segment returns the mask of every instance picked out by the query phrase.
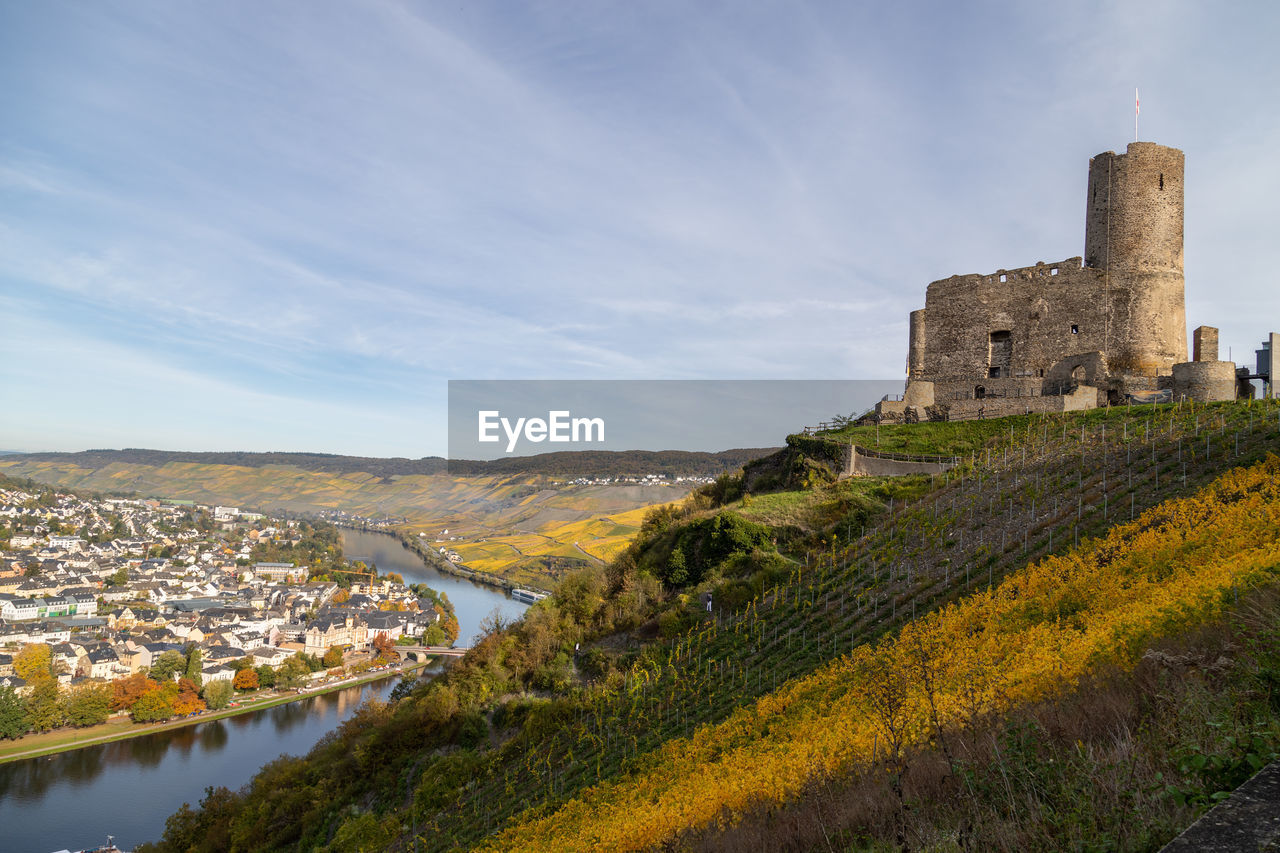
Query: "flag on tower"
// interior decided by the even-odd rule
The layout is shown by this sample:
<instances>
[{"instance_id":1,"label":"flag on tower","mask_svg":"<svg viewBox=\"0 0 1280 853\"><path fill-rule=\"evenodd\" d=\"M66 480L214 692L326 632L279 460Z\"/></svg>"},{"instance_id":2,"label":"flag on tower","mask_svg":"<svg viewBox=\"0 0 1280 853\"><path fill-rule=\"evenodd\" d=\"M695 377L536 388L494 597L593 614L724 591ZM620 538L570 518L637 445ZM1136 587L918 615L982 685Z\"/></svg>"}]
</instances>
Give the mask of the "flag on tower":
<instances>
[{"instance_id":1,"label":"flag on tower","mask_svg":"<svg viewBox=\"0 0 1280 853\"><path fill-rule=\"evenodd\" d=\"M1140 110L1140 105L1138 88L1135 88L1135 142L1138 142L1138 118Z\"/></svg>"}]
</instances>

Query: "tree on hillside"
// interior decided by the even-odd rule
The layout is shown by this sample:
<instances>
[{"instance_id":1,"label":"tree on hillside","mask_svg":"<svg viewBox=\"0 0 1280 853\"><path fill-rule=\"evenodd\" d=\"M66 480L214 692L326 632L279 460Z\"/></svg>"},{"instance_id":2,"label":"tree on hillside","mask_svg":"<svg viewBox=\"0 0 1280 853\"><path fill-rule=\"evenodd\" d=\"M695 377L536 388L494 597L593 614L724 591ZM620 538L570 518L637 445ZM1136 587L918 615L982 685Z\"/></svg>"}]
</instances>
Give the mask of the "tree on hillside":
<instances>
[{"instance_id":1,"label":"tree on hillside","mask_svg":"<svg viewBox=\"0 0 1280 853\"><path fill-rule=\"evenodd\" d=\"M377 656L384 659L389 659L394 653L394 643L390 639L385 632L380 631L374 637L372 643L372 647Z\"/></svg>"},{"instance_id":2,"label":"tree on hillside","mask_svg":"<svg viewBox=\"0 0 1280 853\"><path fill-rule=\"evenodd\" d=\"M15 739L25 734L29 728L29 722L27 716L26 704L13 688L5 686L0 688L0 737Z\"/></svg>"},{"instance_id":3,"label":"tree on hillside","mask_svg":"<svg viewBox=\"0 0 1280 853\"><path fill-rule=\"evenodd\" d=\"M137 699L130 710L131 715L135 722L155 722L168 719L174 715L174 709L171 697L167 696L165 688L156 688L147 692Z\"/></svg>"},{"instance_id":4,"label":"tree on hillside","mask_svg":"<svg viewBox=\"0 0 1280 853\"><path fill-rule=\"evenodd\" d=\"M32 727L38 732L48 731L62 725L64 719L57 681L49 676L36 681L27 699L27 716Z\"/></svg>"},{"instance_id":5,"label":"tree on hillside","mask_svg":"<svg viewBox=\"0 0 1280 853\"><path fill-rule=\"evenodd\" d=\"M252 668L246 668L238 672L233 681L233 685L235 689L246 692L258 689L259 683L258 673Z\"/></svg>"},{"instance_id":6,"label":"tree on hillside","mask_svg":"<svg viewBox=\"0 0 1280 853\"><path fill-rule=\"evenodd\" d=\"M175 674L185 672L187 665L186 657L182 653L175 650L166 650L153 663L149 671L150 676L154 681L163 682L171 680Z\"/></svg>"},{"instance_id":7,"label":"tree on hillside","mask_svg":"<svg viewBox=\"0 0 1280 853\"><path fill-rule=\"evenodd\" d=\"M63 699L63 711L68 724L78 727L84 727L101 724L107 720L111 711L113 692L109 684L87 684L69 691Z\"/></svg>"},{"instance_id":8,"label":"tree on hillside","mask_svg":"<svg viewBox=\"0 0 1280 853\"><path fill-rule=\"evenodd\" d=\"M343 665L343 652L340 646L334 645L327 650L322 659L322 663L325 668L331 668Z\"/></svg>"},{"instance_id":9,"label":"tree on hillside","mask_svg":"<svg viewBox=\"0 0 1280 853\"><path fill-rule=\"evenodd\" d=\"M186 659L185 678L193 683L197 689L202 685L202 651L198 646L193 643L188 645Z\"/></svg>"},{"instance_id":10,"label":"tree on hillside","mask_svg":"<svg viewBox=\"0 0 1280 853\"><path fill-rule=\"evenodd\" d=\"M28 681L51 678L53 675L51 649L47 644L40 643L26 645L14 658L13 665L15 673L20 677Z\"/></svg>"},{"instance_id":11,"label":"tree on hillside","mask_svg":"<svg viewBox=\"0 0 1280 853\"><path fill-rule=\"evenodd\" d=\"M276 670L269 665L264 664L255 668L254 672L256 673L259 687L268 688L275 686L276 680Z\"/></svg>"},{"instance_id":12,"label":"tree on hillside","mask_svg":"<svg viewBox=\"0 0 1280 853\"><path fill-rule=\"evenodd\" d=\"M317 656L308 654L304 652L300 652L294 657L305 665L308 672L313 673L317 672L325 668L321 658Z\"/></svg>"},{"instance_id":13,"label":"tree on hillside","mask_svg":"<svg viewBox=\"0 0 1280 853\"><path fill-rule=\"evenodd\" d=\"M439 621L439 626L444 633L449 645L454 644L458 639L460 632L460 628L457 618L451 613L445 613Z\"/></svg>"},{"instance_id":14,"label":"tree on hillside","mask_svg":"<svg viewBox=\"0 0 1280 853\"><path fill-rule=\"evenodd\" d=\"M123 710L131 708L136 701L144 694L159 687L158 683L151 680L143 673L139 672L125 678L116 680L112 682L113 695L112 706L114 710Z\"/></svg>"},{"instance_id":15,"label":"tree on hillside","mask_svg":"<svg viewBox=\"0 0 1280 853\"><path fill-rule=\"evenodd\" d=\"M301 684L309 673L308 665L296 655L282 663L276 672L276 685L281 688L290 689L295 688Z\"/></svg>"},{"instance_id":16,"label":"tree on hillside","mask_svg":"<svg viewBox=\"0 0 1280 853\"><path fill-rule=\"evenodd\" d=\"M226 680L216 680L208 683L203 687L202 695L209 708L219 710L226 707L232 697L234 689L232 683Z\"/></svg>"},{"instance_id":17,"label":"tree on hillside","mask_svg":"<svg viewBox=\"0 0 1280 853\"><path fill-rule=\"evenodd\" d=\"M196 684L189 679L183 678L178 681L179 692L173 701L173 711L180 716L186 716L206 709L206 702L200 698Z\"/></svg>"}]
</instances>

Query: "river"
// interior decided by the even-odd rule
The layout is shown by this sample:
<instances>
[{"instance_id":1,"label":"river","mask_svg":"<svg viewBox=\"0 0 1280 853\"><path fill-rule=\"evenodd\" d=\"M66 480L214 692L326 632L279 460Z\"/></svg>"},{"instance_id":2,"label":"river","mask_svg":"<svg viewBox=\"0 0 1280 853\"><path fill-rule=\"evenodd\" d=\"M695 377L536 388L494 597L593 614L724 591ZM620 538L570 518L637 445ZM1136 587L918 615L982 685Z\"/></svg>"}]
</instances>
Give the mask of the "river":
<instances>
[{"instance_id":1,"label":"river","mask_svg":"<svg viewBox=\"0 0 1280 853\"><path fill-rule=\"evenodd\" d=\"M185 803L197 804L208 785L236 789L248 782L264 762L282 753L302 754L370 697L385 698L397 681L391 678L234 717L34 759L0 764L0 852L5 853L48 853L66 848L75 850L103 844L110 833L123 850L161 836L166 818ZM496 606L507 620L518 616L526 608L500 590L436 572L386 534L343 530L344 550L349 559L375 563L380 570L400 572L408 583L423 582L446 593L454 604L461 629L459 645L467 645L482 621Z\"/></svg>"},{"instance_id":2,"label":"river","mask_svg":"<svg viewBox=\"0 0 1280 853\"><path fill-rule=\"evenodd\" d=\"M477 583L454 575L445 574L426 564L415 554L407 549L395 538L388 534L345 528L341 530L344 554L348 560L375 564L380 572L393 571L403 576L405 583L424 583L436 590L445 593L454 606L460 629L457 645L469 647L483 620L496 608L505 620L511 620L523 613L528 606L511 598L502 588Z\"/></svg>"}]
</instances>

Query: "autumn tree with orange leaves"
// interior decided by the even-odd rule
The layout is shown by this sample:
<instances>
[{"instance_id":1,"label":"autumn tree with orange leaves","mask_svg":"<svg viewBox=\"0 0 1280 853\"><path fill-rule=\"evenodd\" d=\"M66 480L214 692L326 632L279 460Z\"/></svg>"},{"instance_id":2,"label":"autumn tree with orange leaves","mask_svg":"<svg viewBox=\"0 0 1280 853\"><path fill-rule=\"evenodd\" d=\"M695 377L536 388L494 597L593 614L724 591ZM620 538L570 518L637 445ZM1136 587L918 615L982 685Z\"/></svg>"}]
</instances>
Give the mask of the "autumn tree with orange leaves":
<instances>
[{"instance_id":1,"label":"autumn tree with orange leaves","mask_svg":"<svg viewBox=\"0 0 1280 853\"><path fill-rule=\"evenodd\" d=\"M233 685L236 689L244 692L256 690L259 686L259 680L257 672L252 668L241 670L234 678Z\"/></svg>"},{"instance_id":2,"label":"autumn tree with orange leaves","mask_svg":"<svg viewBox=\"0 0 1280 853\"><path fill-rule=\"evenodd\" d=\"M386 660L392 656L394 647L394 643L385 632L378 632L374 637L372 641L372 646L373 650L379 658Z\"/></svg>"}]
</instances>

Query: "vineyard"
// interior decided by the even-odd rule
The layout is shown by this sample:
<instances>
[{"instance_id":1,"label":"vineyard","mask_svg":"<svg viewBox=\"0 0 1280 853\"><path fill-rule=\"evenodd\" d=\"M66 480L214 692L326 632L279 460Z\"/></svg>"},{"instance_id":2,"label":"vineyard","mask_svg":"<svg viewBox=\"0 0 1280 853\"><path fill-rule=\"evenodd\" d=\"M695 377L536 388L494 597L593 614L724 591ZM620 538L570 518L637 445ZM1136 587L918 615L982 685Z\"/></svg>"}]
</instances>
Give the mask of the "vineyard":
<instances>
[{"instance_id":1,"label":"vineyard","mask_svg":"<svg viewBox=\"0 0 1280 853\"><path fill-rule=\"evenodd\" d=\"M242 792L212 790L202 806L174 814L160 850L212 849L621 850L683 845L690 836L796 803L813 785L863 772L897 780L911 750L947 748L980 720L1062 695L1099 667L1125 667L1157 638L1181 634L1272 575L1280 557L1280 404L1269 402L1147 407L936 426L911 439L912 425L881 431L882 446L963 456L960 467L933 478L807 484L803 490L754 495L720 482L678 510L662 510L645 519L637 543L608 568L572 574L516 625L495 624L441 679L405 692L394 704L367 706L306 756L269 763ZM677 546L721 529L743 534L755 551L737 553L734 574L711 571L701 586L669 589L640 569ZM792 445L811 449L815 442L875 441L847 430Z\"/></svg>"},{"instance_id":2,"label":"vineyard","mask_svg":"<svg viewBox=\"0 0 1280 853\"><path fill-rule=\"evenodd\" d=\"M1043 556L1064 553L1163 502L1196 492L1229 468L1255 463L1280 448L1280 406L1230 404L1103 411L1079 416L1015 418L1002 423L1007 432L973 455L964 469L942 478L924 500L894 508L874 528L842 542L837 531L828 549L803 556L785 582L764 592L735 612L717 612L685 636L651 646L618 689L597 688L558 701L543 713L558 720L555 727L528 726L499 749L483 752L464 788L445 794L427 778L416 784L415 806L404 816L421 850L472 847L514 819L502 838L514 842L534 822L569 804L566 821L587 810L577 798L598 784L603 794L651 779L678 753L701 748L719 754L737 742L716 740L716 727L736 714L760 715L764 708L796 701L798 696L821 696L826 688L802 680L847 655L927 615L975 594L991 596L1008 574ZM826 766L815 755L786 783L764 779L767 788L742 790L739 796L785 796L802 779ZM710 820L732 800L712 797L695 819ZM660 839L645 835L628 846L642 846ZM693 817L682 815L667 827L674 830ZM703 771L686 767L697 781Z\"/></svg>"}]
</instances>

